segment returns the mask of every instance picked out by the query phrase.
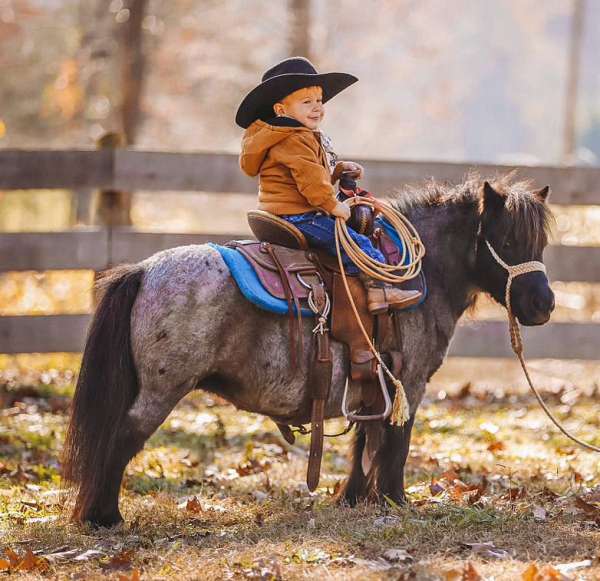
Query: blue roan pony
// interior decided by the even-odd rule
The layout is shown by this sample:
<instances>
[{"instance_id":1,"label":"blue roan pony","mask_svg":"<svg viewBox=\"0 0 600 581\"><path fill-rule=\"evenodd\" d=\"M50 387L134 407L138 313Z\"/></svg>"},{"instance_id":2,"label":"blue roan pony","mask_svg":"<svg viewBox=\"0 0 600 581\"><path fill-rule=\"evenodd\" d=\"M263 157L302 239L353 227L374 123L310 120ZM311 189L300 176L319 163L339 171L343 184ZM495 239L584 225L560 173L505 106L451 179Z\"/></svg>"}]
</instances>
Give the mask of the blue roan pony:
<instances>
[{"instance_id":1,"label":"blue roan pony","mask_svg":"<svg viewBox=\"0 0 600 581\"><path fill-rule=\"evenodd\" d=\"M74 399L64 453L64 478L78 489L73 519L99 526L111 526L122 520L117 503L124 469L183 396L197 388L219 394L239 408L266 415L283 424L306 424L310 414L307 379L309 341L298 369L291 371L286 317L260 310L243 298L219 252L209 245L196 245L161 252L138 264L120 266L107 272L98 285L104 290L90 329ZM488 184L473 176L454 188L430 183L418 191L404 194L396 203L417 229L428 251L423 264L428 283L428 299L420 308L398 313L396 336L391 338L403 361L401 376L410 405L410 419L402 428L383 422L371 422L356 429L351 473L340 493L340 500L352 504L363 498L404 500L404 471L414 417L429 378L441 365L458 320L480 292L488 293L499 303L504 304L507 273L492 257L486 239L507 265L542 259L550 215L546 202L548 188L533 192L525 182L513 183L508 176ZM554 297L544 272L532 272L518 277L512 285L511 298L513 313L523 325L538 325L547 322L554 307ZM333 376L325 413L326 418L339 417L348 364L343 344L333 342ZM375 452L367 475L362 471L361 460L366 445ZM305 333L309 334L312 321L304 319Z\"/></svg>"}]
</instances>

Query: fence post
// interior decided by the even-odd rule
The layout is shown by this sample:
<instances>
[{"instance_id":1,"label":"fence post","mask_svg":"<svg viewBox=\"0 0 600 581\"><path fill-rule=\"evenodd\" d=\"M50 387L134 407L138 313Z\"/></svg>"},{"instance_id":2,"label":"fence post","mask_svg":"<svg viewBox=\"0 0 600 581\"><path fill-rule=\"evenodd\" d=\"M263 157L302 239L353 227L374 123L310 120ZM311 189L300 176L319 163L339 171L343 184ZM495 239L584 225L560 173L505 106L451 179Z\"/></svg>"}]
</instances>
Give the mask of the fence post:
<instances>
[{"instance_id":1,"label":"fence post","mask_svg":"<svg viewBox=\"0 0 600 581\"><path fill-rule=\"evenodd\" d=\"M113 266L113 252L112 248L114 227L123 226L131 226L131 204L132 196L131 192L124 192L112 189L98 190L94 193L92 203L91 224L104 227L107 231L107 263L104 268L109 268ZM125 147L125 138L121 133L109 132L101 136L96 143L97 149L114 149ZM94 285L94 303L96 306L100 300ZM113 154L112 168L113 174L111 179L114 183L114 156ZM93 280L98 281L99 274L96 270Z\"/></svg>"}]
</instances>

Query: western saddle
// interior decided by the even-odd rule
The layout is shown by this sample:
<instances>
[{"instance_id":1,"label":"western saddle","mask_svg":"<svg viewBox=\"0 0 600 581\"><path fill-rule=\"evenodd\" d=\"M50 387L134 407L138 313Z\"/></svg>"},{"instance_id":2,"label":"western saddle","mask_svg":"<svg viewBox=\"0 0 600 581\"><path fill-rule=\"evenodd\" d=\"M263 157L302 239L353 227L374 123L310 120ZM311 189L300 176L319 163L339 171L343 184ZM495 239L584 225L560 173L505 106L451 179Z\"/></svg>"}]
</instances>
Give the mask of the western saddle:
<instances>
[{"instance_id":1,"label":"western saddle","mask_svg":"<svg viewBox=\"0 0 600 581\"><path fill-rule=\"evenodd\" d=\"M287 302L289 318L291 365L295 370L304 352L302 310L308 308L314 313L317 323L313 330L313 358L309 370L310 397L312 401L311 420L311 438L307 478L308 487L312 491L318 486L323 447L325 406L330 390L332 371L332 358L329 335L348 346L350 366L345 393L360 393L361 406L355 412L345 409L346 396L342 411L349 422L386 419L391 410L390 400L382 373L357 323L345 290L337 259L321 251L310 248L302 232L288 221L260 209L248 212L248 223L258 241L233 241L227 244L241 253L250 262L262 284L270 294ZM382 344L387 334L392 332L393 314L371 315L368 310L365 288L357 276L347 275L347 281L364 327L371 338L375 338L377 344ZM382 229L377 228L371 238L391 264L397 264L399 257L398 248ZM395 374L399 373L401 361L398 352L389 352L382 355ZM294 436L289 425L276 424L287 442L294 443Z\"/></svg>"}]
</instances>

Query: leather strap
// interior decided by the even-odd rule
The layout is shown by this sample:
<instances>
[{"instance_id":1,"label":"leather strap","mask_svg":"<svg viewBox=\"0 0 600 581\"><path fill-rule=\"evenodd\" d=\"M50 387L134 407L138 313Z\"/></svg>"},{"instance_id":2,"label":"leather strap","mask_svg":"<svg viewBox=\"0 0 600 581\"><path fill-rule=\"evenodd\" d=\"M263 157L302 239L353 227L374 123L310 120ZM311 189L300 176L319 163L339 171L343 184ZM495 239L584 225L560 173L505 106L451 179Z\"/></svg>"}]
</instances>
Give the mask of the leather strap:
<instances>
[{"instance_id":1,"label":"leather strap","mask_svg":"<svg viewBox=\"0 0 600 581\"><path fill-rule=\"evenodd\" d=\"M288 274L278 257L274 246L268 243L264 243L265 250L269 255L276 266L280 275L288 307L289 317L289 329L292 367L294 371L298 365L297 357L297 353L303 354L302 314L299 300L293 292L290 282ZM292 302L296 309L297 319L294 316L294 311Z\"/></svg>"},{"instance_id":2,"label":"leather strap","mask_svg":"<svg viewBox=\"0 0 600 581\"><path fill-rule=\"evenodd\" d=\"M314 345L315 358L309 378L312 398L311 429L311 436L307 476L307 484L310 491L314 491L319 483L323 449L325 404L330 390L333 364L328 332L315 334L316 339Z\"/></svg>"}]
</instances>

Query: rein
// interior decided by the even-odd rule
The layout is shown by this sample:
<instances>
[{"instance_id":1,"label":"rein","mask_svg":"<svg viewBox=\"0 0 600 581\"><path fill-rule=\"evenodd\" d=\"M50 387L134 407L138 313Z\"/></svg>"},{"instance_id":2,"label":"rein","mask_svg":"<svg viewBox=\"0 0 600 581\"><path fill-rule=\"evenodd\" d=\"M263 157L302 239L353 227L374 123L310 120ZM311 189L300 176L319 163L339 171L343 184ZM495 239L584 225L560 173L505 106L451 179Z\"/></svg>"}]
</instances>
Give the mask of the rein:
<instances>
[{"instance_id":1,"label":"rein","mask_svg":"<svg viewBox=\"0 0 600 581\"><path fill-rule=\"evenodd\" d=\"M488 240L484 240L492 256L498 264L504 268L508 273L508 279L506 284L505 301L509 322L509 330L512 349L519 361L529 385L540 405L553 424L568 438L582 447L590 451L600 452L600 448L591 444L581 440L569 432L552 413L549 409L532 381L524 358L523 349L523 342L519 324L512 311L510 294L512 282L517 276L537 271L546 272L546 267L542 262L536 261L531 261L522 263L515 265L509 265L504 262L495 251Z\"/></svg>"}]
</instances>

